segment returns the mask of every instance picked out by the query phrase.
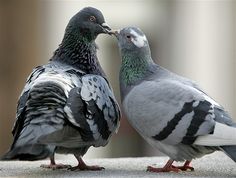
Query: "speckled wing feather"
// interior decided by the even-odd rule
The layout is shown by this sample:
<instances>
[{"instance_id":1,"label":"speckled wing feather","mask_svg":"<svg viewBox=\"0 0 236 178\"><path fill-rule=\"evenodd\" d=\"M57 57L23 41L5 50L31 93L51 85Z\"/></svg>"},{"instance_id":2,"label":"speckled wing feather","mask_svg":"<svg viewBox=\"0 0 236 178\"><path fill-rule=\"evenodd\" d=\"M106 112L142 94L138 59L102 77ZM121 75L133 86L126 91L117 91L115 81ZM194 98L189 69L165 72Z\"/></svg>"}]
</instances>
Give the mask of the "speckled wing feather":
<instances>
[{"instance_id":1,"label":"speckled wing feather","mask_svg":"<svg viewBox=\"0 0 236 178\"><path fill-rule=\"evenodd\" d=\"M94 146L99 146L107 144L108 140L112 133L118 129L120 114L119 108L111 89L106 81L103 77L95 75L86 75L81 78L82 87L75 88L70 91L68 100L65 109L69 121L80 130L81 136L84 141L94 141Z\"/></svg>"}]
</instances>

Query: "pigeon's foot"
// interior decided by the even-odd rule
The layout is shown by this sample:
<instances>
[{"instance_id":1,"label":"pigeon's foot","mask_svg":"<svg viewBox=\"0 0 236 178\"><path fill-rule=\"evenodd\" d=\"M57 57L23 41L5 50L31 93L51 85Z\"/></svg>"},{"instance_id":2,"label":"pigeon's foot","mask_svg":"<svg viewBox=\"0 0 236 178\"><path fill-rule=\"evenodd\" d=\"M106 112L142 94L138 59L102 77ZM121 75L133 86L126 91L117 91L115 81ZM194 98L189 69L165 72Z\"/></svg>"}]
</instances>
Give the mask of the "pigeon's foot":
<instances>
[{"instance_id":1,"label":"pigeon's foot","mask_svg":"<svg viewBox=\"0 0 236 178\"><path fill-rule=\"evenodd\" d=\"M172 164L172 166L181 170L182 171L194 171L194 168L190 166L190 162L192 161L186 161L183 166L173 166Z\"/></svg>"},{"instance_id":2,"label":"pigeon's foot","mask_svg":"<svg viewBox=\"0 0 236 178\"><path fill-rule=\"evenodd\" d=\"M59 169L67 169L73 167L71 165L57 164L55 162L54 153L50 158L50 164L44 164L40 165L40 167L54 170Z\"/></svg>"},{"instance_id":3,"label":"pigeon's foot","mask_svg":"<svg viewBox=\"0 0 236 178\"><path fill-rule=\"evenodd\" d=\"M40 166L40 167L54 170L61 169L67 169L73 167L71 165L57 164L43 164L41 165Z\"/></svg>"},{"instance_id":4,"label":"pigeon's foot","mask_svg":"<svg viewBox=\"0 0 236 178\"><path fill-rule=\"evenodd\" d=\"M182 171L176 167L172 165L174 161L170 159L163 168L157 168L150 166L147 167L147 171L152 172L158 172L156 173L165 172L177 172Z\"/></svg>"},{"instance_id":5,"label":"pigeon's foot","mask_svg":"<svg viewBox=\"0 0 236 178\"><path fill-rule=\"evenodd\" d=\"M181 170L173 166L160 168L156 168L151 166L148 166L147 169L148 172L158 172L156 173L165 172L178 172Z\"/></svg>"},{"instance_id":6,"label":"pigeon's foot","mask_svg":"<svg viewBox=\"0 0 236 178\"><path fill-rule=\"evenodd\" d=\"M194 168L190 166L190 162L192 161L186 161L183 166L176 166L172 165L174 161L170 159L163 168L157 168L150 166L147 167L147 171L152 172L175 172L186 171L191 170L189 171L194 171Z\"/></svg>"},{"instance_id":7,"label":"pigeon's foot","mask_svg":"<svg viewBox=\"0 0 236 178\"><path fill-rule=\"evenodd\" d=\"M69 170L73 171L77 170L84 171L88 170L86 171L99 171L104 169L106 168L94 165L92 166L84 165L86 166L82 165L84 166L79 165L74 167L69 168Z\"/></svg>"},{"instance_id":8,"label":"pigeon's foot","mask_svg":"<svg viewBox=\"0 0 236 178\"><path fill-rule=\"evenodd\" d=\"M78 165L78 166L73 167L69 168L69 170L73 171L77 170L84 171L88 170L86 171L99 171L104 169L106 168L94 165L91 166L87 165L86 164L82 159L81 157L77 157L75 154L76 159L77 159L79 164Z\"/></svg>"}]
</instances>

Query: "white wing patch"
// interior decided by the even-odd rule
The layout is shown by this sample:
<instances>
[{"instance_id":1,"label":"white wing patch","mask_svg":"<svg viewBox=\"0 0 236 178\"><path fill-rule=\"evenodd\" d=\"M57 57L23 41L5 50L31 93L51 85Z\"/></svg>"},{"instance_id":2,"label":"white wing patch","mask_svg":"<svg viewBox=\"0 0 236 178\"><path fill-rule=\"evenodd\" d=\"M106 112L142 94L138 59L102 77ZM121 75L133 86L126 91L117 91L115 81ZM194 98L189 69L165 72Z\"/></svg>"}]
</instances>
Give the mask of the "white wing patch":
<instances>
[{"instance_id":1,"label":"white wing patch","mask_svg":"<svg viewBox=\"0 0 236 178\"><path fill-rule=\"evenodd\" d=\"M146 46L147 42L146 36L144 35L140 35L135 31L131 29L130 31L130 35L131 33L134 37L135 38L131 38L131 40L135 46L139 47L140 48Z\"/></svg>"},{"instance_id":2,"label":"white wing patch","mask_svg":"<svg viewBox=\"0 0 236 178\"><path fill-rule=\"evenodd\" d=\"M33 81L31 87L32 87L37 84L47 82L53 82L59 85L60 86L61 86L65 93L68 98L68 95L69 91L73 88L73 84L70 78L61 74L56 73L52 71L50 71L45 73L44 73L40 75L37 79Z\"/></svg>"}]
</instances>

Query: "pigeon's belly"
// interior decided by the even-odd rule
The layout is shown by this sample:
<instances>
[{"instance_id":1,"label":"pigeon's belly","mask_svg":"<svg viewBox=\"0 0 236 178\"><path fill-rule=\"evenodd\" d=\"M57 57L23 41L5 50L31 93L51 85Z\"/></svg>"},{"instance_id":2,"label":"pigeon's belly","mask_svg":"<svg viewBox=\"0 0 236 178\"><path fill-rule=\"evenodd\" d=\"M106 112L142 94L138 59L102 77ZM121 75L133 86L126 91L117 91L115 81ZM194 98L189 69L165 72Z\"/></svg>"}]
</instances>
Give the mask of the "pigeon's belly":
<instances>
[{"instance_id":1,"label":"pigeon's belly","mask_svg":"<svg viewBox=\"0 0 236 178\"><path fill-rule=\"evenodd\" d=\"M58 130L52 133L40 138L40 143L52 145L58 147L56 148L60 148L60 153L75 153L75 150L80 149L85 147L96 146L94 147L104 146L107 144L108 140L105 140L100 137L98 139L94 140L87 141L83 140L81 136L79 131L77 129L67 125L68 126L64 126L61 130Z\"/></svg>"},{"instance_id":2,"label":"pigeon's belly","mask_svg":"<svg viewBox=\"0 0 236 178\"><path fill-rule=\"evenodd\" d=\"M175 160L178 160L180 160L176 158L178 158L178 148L177 146L169 145L153 139L148 137L144 137L145 140L151 145L156 148L161 152L167 155L171 158Z\"/></svg>"},{"instance_id":3,"label":"pigeon's belly","mask_svg":"<svg viewBox=\"0 0 236 178\"><path fill-rule=\"evenodd\" d=\"M57 147L56 149L56 153L61 154L73 154L83 156L87 151L89 147L83 147L71 148L61 147Z\"/></svg>"},{"instance_id":4,"label":"pigeon's belly","mask_svg":"<svg viewBox=\"0 0 236 178\"><path fill-rule=\"evenodd\" d=\"M181 144L173 145L166 144L160 141L158 141L154 139L146 137L143 138L151 145L155 148L156 148L161 152L165 154L175 161L183 161L190 160L201 157L207 154L209 154L217 150L216 148L212 147L208 147L193 145L192 146L188 145Z\"/></svg>"}]
</instances>

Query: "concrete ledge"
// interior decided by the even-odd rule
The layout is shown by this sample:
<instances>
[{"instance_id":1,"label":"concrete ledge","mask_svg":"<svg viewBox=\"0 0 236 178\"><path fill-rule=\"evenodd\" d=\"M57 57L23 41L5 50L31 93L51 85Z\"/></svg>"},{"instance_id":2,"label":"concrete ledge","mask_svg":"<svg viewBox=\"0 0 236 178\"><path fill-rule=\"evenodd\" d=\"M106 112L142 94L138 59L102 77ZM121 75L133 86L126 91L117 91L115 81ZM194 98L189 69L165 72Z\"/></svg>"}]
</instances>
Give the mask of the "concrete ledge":
<instances>
[{"instance_id":1,"label":"concrete ledge","mask_svg":"<svg viewBox=\"0 0 236 178\"><path fill-rule=\"evenodd\" d=\"M166 157L154 157L132 158L92 159L85 159L86 163L91 164L99 165L105 167L105 170L92 172L93 171L79 171L57 170L48 170L38 167L42 164L49 163L46 160L42 161L29 162L27 161L0 161L0 177L65 177L102 177L106 178L133 177L135 178L140 177L156 177L160 178L199 177L215 178L220 177L236 177L236 164L224 154L220 152L218 152L193 161L192 164L196 171L192 172L168 173L152 173L144 171L148 165L154 165L160 167L164 165L168 158ZM70 159L66 160L64 159L62 160L57 160L58 163L70 164L74 166L77 164L75 160Z\"/></svg>"}]
</instances>

